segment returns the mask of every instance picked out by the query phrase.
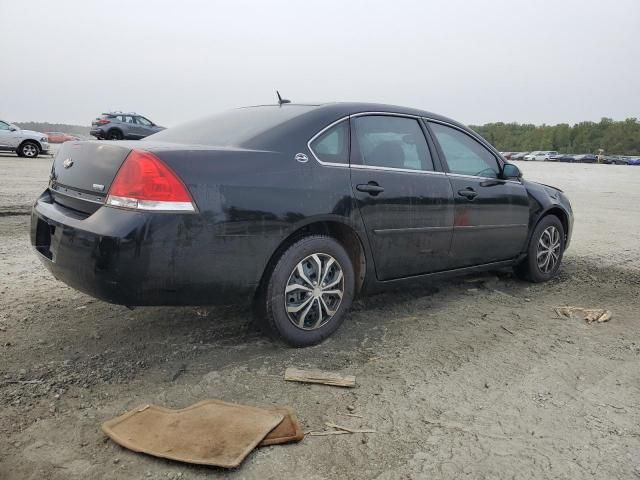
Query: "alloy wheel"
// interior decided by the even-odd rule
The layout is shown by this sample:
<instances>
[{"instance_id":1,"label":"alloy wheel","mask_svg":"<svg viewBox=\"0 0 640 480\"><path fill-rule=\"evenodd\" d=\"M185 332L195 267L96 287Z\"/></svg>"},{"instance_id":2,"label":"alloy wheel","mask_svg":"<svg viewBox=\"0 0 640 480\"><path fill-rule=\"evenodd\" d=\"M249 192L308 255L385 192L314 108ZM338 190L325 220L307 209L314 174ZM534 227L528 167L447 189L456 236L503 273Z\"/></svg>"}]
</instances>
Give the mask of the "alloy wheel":
<instances>
[{"instance_id":1,"label":"alloy wheel","mask_svg":"<svg viewBox=\"0 0 640 480\"><path fill-rule=\"evenodd\" d=\"M553 225L545 229L539 239L536 258L538 267L541 272L546 274L554 270L559 261L560 257L561 239L559 230Z\"/></svg>"},{"instance_id":2,"label":"alloy wheel","mask_svg":"<svg viewBox=\"0 0 640 480\"><path fill-rule=\"evenodd\" d=\"M322 253L315 253L308 256L298 263L290 275L285 290L285 307L289 320L297 327L304 330L314 330L320 328L329 322L338 310L344 294L344 277L342 268L336 259L330 255Z\"/></svg>"},{"instance_id":3,"label":"alloy wheel","mask_svg":"<svg viewBox=\"0 0 640 480\"><path fill-rule=\"evenodd\" d=\"M37 147L35 145L28 143L22 148L22 151L25 157L34 157L37 155L38 151Z\"/></svg>"}]
</instances>

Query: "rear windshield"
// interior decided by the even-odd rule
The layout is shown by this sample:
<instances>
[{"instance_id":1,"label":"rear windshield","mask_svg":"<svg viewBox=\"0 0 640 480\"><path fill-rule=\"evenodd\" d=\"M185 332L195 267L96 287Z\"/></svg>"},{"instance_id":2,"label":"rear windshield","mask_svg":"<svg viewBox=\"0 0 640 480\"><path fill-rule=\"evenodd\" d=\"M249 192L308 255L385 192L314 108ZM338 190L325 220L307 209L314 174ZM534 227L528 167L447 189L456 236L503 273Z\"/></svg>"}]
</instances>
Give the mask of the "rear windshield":
<instances>
[{"instance_id":1,"label":"rear windshield","mask_svg":"<svg viewBox=\"0 0 640 480\"><path fill-rule=\"evenodd\" d=\"M151 141L156 141L217 146L239 146L253 138L269 130L306 113L314 108L313 106L295 105L280 106L264 106L241 108L227 111L167 129L145 138Z\"/></svg>"}]
</instances>

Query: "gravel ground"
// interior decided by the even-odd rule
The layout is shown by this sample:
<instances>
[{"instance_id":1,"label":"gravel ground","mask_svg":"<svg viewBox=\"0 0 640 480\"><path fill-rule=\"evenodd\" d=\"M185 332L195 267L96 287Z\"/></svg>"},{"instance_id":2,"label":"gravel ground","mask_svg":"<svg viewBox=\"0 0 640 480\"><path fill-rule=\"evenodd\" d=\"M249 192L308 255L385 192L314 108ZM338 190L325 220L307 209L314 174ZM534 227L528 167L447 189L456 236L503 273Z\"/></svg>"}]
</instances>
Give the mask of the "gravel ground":
<instances>
[{"instance_id":1,"label":"gravel ground","mask_svg":"<svg viewBox=\"0 0 640 480\"><path fill-rule=\"evenodd\" d=\"M638 319L640 283L640 190L640 168L621 166L520 163L526 177L563 188L573 201L576 222L573 240L560 275L548 284L536 285L516 281L508 272L441 282L428 287L360 299L342 328L322 345L297 351L265 338L250 326L248 308L141 308L133 311L94 300L54 280L41 265L28 244L28 208L45 184L51 159L22 160L8 154L0 156L0 479L258 478L341 478L372 479L465 478L516 479L635 478L640 476L640 326ZM322 430L325 421L376 429L377 433L305 438L300 444L262 448L252 453L238 469L231 471L185 465L130 452L105 439L100 423L145 402L181 408L207 398L257 405L291 405L306 429ZM286 383L282 378L286 366L328 369L357 375L357 389ZM614 313L611 322L597 325L556 317L552 308L558 304L608 308ZM352 410L363 419L344 415Z\"/></svg>"}]
</instances>

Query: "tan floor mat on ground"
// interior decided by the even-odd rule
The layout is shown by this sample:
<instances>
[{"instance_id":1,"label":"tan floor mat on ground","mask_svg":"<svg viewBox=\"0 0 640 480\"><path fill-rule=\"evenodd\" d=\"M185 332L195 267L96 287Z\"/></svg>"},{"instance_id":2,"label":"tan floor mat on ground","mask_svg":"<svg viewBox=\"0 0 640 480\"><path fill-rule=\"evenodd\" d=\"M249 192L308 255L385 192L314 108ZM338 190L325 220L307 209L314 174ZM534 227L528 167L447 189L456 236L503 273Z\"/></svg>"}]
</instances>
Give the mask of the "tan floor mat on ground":
<instances>
[{"instance_id":1,"label":"tan floor mat on ground","mask_svg":"<svg viewBox=\"0 0 640 480\"><path fill-rule=\"evenodd\" d=\"M272 408L271 410L284 414L284 418L281 423L272 430L262 441L258 446L267 446L300 441L304 438L304 434L297 420L297 418L293 410L287 407Z\"/></svg>"},{"instance_id":2,"label":"tan floor mat on ground","mask_svg":"<svg viewBox=\"0 0 640 480\"><path fill-rule=\"evenodd\" d=\"M247 455L274 429L273 443L282 443L302 434L291 411L284 409L263 409L249 406L232 404L216 400L206 400L180 410L173 410L153 405L141 407L104 423L101 429L115 442L129 449L160 457L191 463L219 466L229 468L238 466ZM291 418L290 422L277 429L286 417Z\"/></svg>"}]
</instances>

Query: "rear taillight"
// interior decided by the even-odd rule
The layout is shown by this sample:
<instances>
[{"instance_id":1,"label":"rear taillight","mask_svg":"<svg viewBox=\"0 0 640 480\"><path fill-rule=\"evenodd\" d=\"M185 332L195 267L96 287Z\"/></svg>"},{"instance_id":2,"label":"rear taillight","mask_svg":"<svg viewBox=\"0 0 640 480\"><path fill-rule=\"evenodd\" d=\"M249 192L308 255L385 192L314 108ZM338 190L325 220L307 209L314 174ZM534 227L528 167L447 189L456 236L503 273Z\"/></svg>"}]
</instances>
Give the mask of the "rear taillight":
<instances>
[{"instance_id":1,"label":"rear taillight","mask_svg":"<svg viewBox=\"0 0 640 480\"><path fill-rule=\"evenodd\" d=\"M118 172L108 192L106 204L110 206L137 210L160 211L182 211L195 212L195 207L193 201L186 187L174 172L157 157L151 153L143 150L133 150L127 157Z\"/></svg>"},{"instance_id":2,"label":"rear taillight","mask_svg":"<svg viewBox=\"0 0 640 480\"><path fill-rule=\"evenodd\" d=\"M96 121L96 125L102 126L110 123L110 120L104 119L99 119Z\"/></svg>"}]
</instances>

